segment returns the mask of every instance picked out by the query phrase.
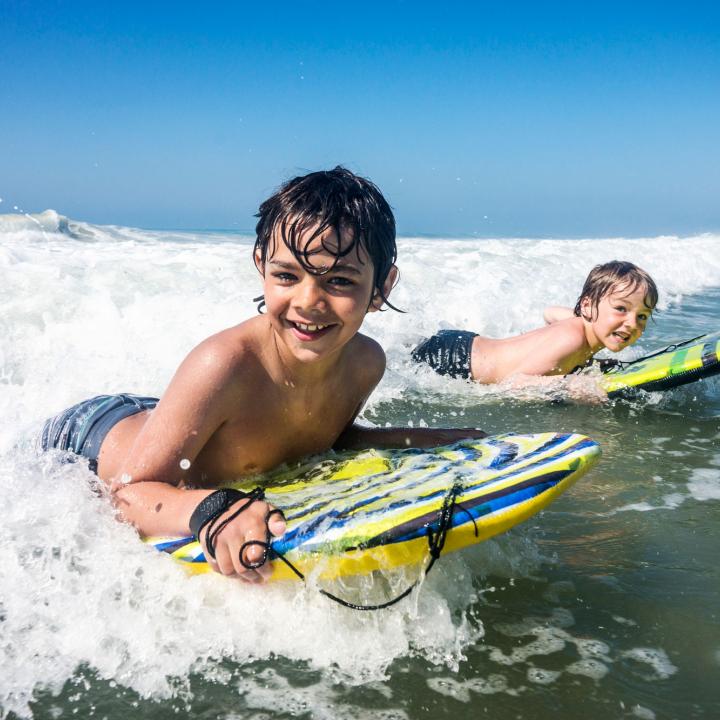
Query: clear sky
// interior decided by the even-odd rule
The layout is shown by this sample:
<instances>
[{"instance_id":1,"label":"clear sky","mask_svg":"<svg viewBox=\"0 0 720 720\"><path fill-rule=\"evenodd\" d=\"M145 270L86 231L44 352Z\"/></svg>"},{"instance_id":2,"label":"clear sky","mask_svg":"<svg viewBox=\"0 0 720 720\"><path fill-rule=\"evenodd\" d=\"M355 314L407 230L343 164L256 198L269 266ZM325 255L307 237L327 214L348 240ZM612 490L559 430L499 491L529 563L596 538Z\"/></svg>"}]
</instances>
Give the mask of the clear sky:
<instances>
[{"instance_id":1,"label":"clear sky","mask_svg":"<svg viewBox=\"0 0 720 720\"><path fill-rule=\"evenodd\" d=\"M253 229L256 206L284 180L306 171L342 164L376 182L394 207L401 234L566 236L647 235L720 230L720 2L458 2L448 1L274 2L72 2L0 0L0 212L54 210L78 220L145 227Z\"/></svg>"}]
</instances>

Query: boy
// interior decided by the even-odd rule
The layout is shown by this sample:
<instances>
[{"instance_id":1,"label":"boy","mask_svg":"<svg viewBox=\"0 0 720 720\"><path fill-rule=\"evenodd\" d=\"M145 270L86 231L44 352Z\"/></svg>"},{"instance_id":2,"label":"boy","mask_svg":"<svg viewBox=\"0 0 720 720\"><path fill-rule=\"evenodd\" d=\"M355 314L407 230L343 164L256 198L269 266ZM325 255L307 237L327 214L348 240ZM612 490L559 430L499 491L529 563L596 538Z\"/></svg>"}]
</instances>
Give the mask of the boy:
<instances>
[{"instance_id":1,"label":"boy","mask_svg":"<svg viewBox=\"0 0 720 720\"><path fill-rule=\"evenodd\" d=\"M90 466L110 488L122 518L134 524L142 535L197 535L214 570L255 583L268 577L264 542L285 532L283 517L260 499L243 497L237 491L211 489L330 448L433 446L485 434L475 430L370 429L357 426L353 421L384 372L385 356L378 344L358 332L366 313L382 309L397 278L394 216L376 186L341 167L292 179L260 206L254 261L263 278L265 313L204 340L181 364L161 400L125 395L99 397L81 403L45 423L41 447L67 450L90 459Z\"/></svg>"},{"instance_id":2,"label":"boy","mask_svg":"<svg viewBox=\"0 0 720 720\"><path fill-rule=\"evenodd\" d=\"M658 293L655 283L646 272L629 262L613 261L593 268L586 280L574 310L561 307L547 308L544 315L547 326L505 339L486 338L467 331L443 331L426 340L413 351L413 360L428 364L439 373L473 380L480 383L497 383L510 378L521 384L544 384L538 377L532 380L526 376L545 376L566 375L586 366L595 354L604 348L617 352L637 341L644 331L647 322L658 301Z\"/></svg>"}]
</instances>

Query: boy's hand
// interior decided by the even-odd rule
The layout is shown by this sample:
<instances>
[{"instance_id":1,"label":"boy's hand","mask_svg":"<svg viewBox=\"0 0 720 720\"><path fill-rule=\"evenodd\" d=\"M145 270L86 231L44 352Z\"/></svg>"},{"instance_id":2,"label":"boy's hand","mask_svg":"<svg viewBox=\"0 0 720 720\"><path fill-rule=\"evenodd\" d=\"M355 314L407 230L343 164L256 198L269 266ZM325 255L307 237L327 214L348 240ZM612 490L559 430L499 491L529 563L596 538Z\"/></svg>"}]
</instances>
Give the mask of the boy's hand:
<instances>
[{"instance_id":1,"label":"boy's hand","mask_svg":"<svg viewBox=\"0 0 720 720\"><path fill-rule=\"evenodd\" d=\"M597 375L581 375L575 375L567 376L566 381L566 385L569 397L574 400L584 403L596 405L606 403L609 401L607 393L600 385Z\"/></svg>"},{"instance_id":2,"label":"boy's hand","mask_svg":"<svg viewBox=\"0 0 720 720\"><path fill-rule=\"evenodd\" d=\"M428 430L431 434L429 439L431 440L433 445L438 446L448 445L462 440L473 439L481 439L487 437L487 433L476 428L433 428Z\"/></svg>"},{"instance_id":3,"label":"boy's hand","mask_svg":"<svg viewBox=\"0 0 720 720\"><path fill-rule=\"evenodd\" d=\"M247 568L242 561L249 565L262 561L272 536L279 537L285 532L286 526L285 521L279 513L274 513L267 517L274 509L272 505L260 500L251 503L235 518L215 536L215 559L213 560L207 549L207 525L200 534L201 544L207 560L213 570L226 576L236 576L245 582L258 583L267 581L273 570L267 562L256 568ZM244 501L242 500L232 506L218 518L218 524L236 512Z\"/></svg>"},{"instance_id":4,"label":"boy's hand","mask_svg":"<svg viewBox=\"0 0 720 720\"><path fill-rule=\"evenodd\" d=\"M476 428L404 428L397 427L383 428L365 427L357 425L353 425L343 433L334 446L336 450L376 448L429 448L446 445L465 439L477 439L486 437L488 434Z\"/></svg>"}]
</instances>

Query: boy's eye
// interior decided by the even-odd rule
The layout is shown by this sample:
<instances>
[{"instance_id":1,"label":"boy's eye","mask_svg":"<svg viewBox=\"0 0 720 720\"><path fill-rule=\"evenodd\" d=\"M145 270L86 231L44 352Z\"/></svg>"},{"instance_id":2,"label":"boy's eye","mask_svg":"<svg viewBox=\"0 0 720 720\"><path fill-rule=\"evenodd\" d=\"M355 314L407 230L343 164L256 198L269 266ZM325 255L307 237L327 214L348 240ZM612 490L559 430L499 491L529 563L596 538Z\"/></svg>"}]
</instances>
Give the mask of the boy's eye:
<instances>
[{"instance_id":1,"label":"boy's eye","mask_svg":"<svg viewBox=\"0 0 720 720\"><path fill-rule=\"evenodd\" d=\"M340 276L332 276L328 281L329 284L341 287L346 287L354 285L354 282L348 278Z\"/></svg>"},{"instance_id":2,"label":"boy's eye","mask_svg":"<svg viewBox=\"0 0 720 720\"><path fill-rule=\"evenodd\" d=\"M298 278L294 274L287 272L275 272L271 275L281 282L291 282L296 280Z\"/></svg>"}]
</instances>

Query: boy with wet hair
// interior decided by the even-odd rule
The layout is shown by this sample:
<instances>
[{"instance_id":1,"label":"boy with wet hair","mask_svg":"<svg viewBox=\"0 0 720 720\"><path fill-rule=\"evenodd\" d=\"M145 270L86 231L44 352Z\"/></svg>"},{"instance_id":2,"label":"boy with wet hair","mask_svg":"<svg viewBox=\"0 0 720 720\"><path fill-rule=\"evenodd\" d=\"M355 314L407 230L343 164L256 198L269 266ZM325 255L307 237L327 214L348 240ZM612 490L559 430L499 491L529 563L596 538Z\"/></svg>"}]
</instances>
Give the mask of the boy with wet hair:
<instances>
[{"instance_id":1,"label":"boy with wet hair","mask_svg":"<svg viewBox=\"0 0 720 720\"><path fill-rule=\"evenodd\" d=\"M573 310L562 306L550 306L544 312L544 319L547 325L573 316L582 317L588 320L595 319L598 313L598 307L602 299L611 290L616 287L620 287L631 293L637 289L645 288L648 308L654 309L657 304L659 296L655 282L647 272L630 262L614 260L604 264L598 264L590 272L584 283L583 287Z\"/></svg>"},{"instance_id":2,"label":"boy with wet hair","mask_svg":"<svg viewBox=\"0 0 720 720\"><path fill-rule=\"evenodd\" d=\"M58 448L88 458L91 467L110 488L121 518L133 524L142 535L197 536L214 570L255 583L267 578L271 570L265 562L267 542L285 531L284 519L257 494L249 497L223 485L332 448L435 446L467 437L484 437L478 430L365 428L354 421L385 370L385 355L378 344L358 331L367 313L382 309L397 278L394 215L374 184L340 167L330 171L312 173L289 181L260 207L254 261L263 279L265 313L207 338L184 359L161 399L125 395L100 396L74 406L46 423L42 439L42 449Z\"/></svg>"},{"instance_id":3,"label":"boy with wet hair","mask_svg":"<svg viewBox=\"0 0 720 720\"><path fill-rule=\"evenodd\" d=\"M355 251L357 257L361 246L369 254L373 264L373 285L382 301L390 306L384 293L385 281L392 271L395 280L394 264L397 254L395 239L395 222L392 210L376 186L367 179L361 178L344 168L338 166L334 170L316 173L311 176L297 177L285 184L280 191L262 203L259 210L256 231L255 253L263 266L272 249L273 233L277 228L280 238L306 270L317 272L310 259L308 249L316 238L321 236L329 228L334 228L337 236L341 238L340 228L346 228L348 242L341 244L333 254L335 263Z\"/></svg>"},{"instance_id":4,"label":"boy with wet hair","mask_svg":"<svg viewBox=\"0 0 720 720\"><path fill-rule=\"evenodd\" d=\"M471 332L445 330L426 340L413 351L413 360L428 364L439 373L473 380L480 383L496 383L511 379L517 385L547 384L538 377L566 375L586 366L597 352L605 348L617 353L639 339L658 301L657 287L648 273L629 262L613 261L593 268L586 280L574 310L564 307L548 307L543 314L547 326L516 336L503 339L486 338Z\"/></svg>"}]
</instances>

